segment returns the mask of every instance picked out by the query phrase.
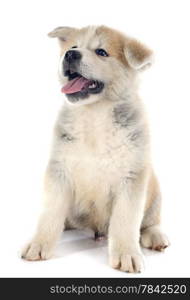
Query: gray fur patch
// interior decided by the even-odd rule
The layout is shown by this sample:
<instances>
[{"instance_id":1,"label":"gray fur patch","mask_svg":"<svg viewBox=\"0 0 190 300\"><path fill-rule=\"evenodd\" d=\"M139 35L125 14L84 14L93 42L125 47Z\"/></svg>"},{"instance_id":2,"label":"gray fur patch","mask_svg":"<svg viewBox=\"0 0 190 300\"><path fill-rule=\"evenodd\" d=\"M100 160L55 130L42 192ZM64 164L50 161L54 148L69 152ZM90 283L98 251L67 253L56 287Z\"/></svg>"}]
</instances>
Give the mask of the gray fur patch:
<instances>
[{"instance_id":1,"label":"gray fur patch","mask_svg":"<svg viewBox=\"0 0 190 300\"><path fill-rule=\"evenodd\" d=\"M82 214L76 215L75 219L76 217L76 221L79 226L87 226L88 224L89 217L88 214L84 213L80 213Z\"/></svg>"},{"instance_id":2,"label":"gray fur patch","mask_svg":"<svg viewBox=\"0 0 190 300\"><path fill-rule=\"evenodd\" d=\"M135 129L134 131L130 132L128 136L131 141L134 142L141 138L143 135L143 133L141 129Z\"/></svg>"},{"instance_id":3,"label":"gray fur patch","mask_svg":"<svg viewBox=\"0 0 190 300\"><path fill-rule=\"evenodd\" d=\"M72 122L73 122L71 115L68 110L63 110L60 114L60 116L56 126L56 131L58 139L59 138L64 142L71 142L75 140L76 139L71 133L73 130Z\"/></svg>"},{"instance_id":4,"label":"gray fur patch","mask_svg":"<svg viewBox=\"0 0 190 300\"><path fill-rule=\"evenodd\" d=\"M75 138L69 134L65 132L61 134L61 139L65 142L70 142L75 140Z\"/></svg>"},{"instance_id":5,"label":"gray fur patch","mask_svg":"<svg viewBox=\"0 0 190 300\"><path fill-rule=\"evenodd\" d=\"M138 174L138 173L133 171L129 171L126 177L126 181L131 180L135 180L137 178Z\"/></svg>"},{"instance_id":6,"label":"gray fur patch","mask_svg":"<svg viewBox=\"0 0 190 300\"><path fill-rule=\"evenodd\" d=\"M121 104L117 104L119 105L115 106L113 111L114 115L114 119L115 123L120 125L122 127L127 127L134 124L136 121L138 117L138 112L130 107L127 103L123 103Z\"/></svg>"}]
</instances>

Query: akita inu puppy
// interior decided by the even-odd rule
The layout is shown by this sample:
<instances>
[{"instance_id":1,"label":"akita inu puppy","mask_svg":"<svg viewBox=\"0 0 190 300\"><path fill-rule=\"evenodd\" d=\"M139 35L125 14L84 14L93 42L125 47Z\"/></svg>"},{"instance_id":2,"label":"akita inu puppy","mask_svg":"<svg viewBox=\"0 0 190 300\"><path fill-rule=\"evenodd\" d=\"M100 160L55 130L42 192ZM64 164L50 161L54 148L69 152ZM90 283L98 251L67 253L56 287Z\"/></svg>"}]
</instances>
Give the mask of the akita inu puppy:
<instances>
[{"instance_id":1,"label":"akita inu puppy","mask_svg":"<svg viewBox=\"0 0 190 300\"><path fill-rule=\"evenodd\" d=\"M68 227L79 228L91 228L94 232L96 238L108 235L109 262L111 267L130 272L140 272L142 267L142 258L140 244L145 247L160 251L168 246L168 239L160 230L160 215L161 197L158 183L151 164L149 134L146 118L138 93L137 79L138 73L152 63L152 53L148 48L137 41L117 31L104 26L91 26L80 29L65 27L59 27L52 31L48 36L59 38L61 49L59 69L59 76L62 87L62 91L66 96L66 100L60 112L55 126L53 146L45 177L45 208L40 218L36 234L31 242L23 251L22 257L28 260L48 259L52 256L55 245L62 231Z\"/></svg>"}]
</instances>

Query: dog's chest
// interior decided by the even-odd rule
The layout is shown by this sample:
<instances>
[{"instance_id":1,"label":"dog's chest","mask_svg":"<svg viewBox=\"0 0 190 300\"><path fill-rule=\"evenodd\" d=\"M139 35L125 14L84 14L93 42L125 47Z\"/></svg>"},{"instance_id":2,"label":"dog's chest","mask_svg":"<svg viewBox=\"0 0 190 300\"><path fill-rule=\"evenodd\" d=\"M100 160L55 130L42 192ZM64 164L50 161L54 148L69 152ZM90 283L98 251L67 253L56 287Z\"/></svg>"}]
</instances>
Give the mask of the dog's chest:
<instances>
[{"instance_id":1,"label":"dog's chest","mask_svg":"<svg viewBox=\"0 0 190 300\"><path fill-rule=\"evenodd\" d=\"M95 229L98 223L98 230L104 230L109 218L113 200L117 192L117 188L120 186L121 180L125 180L133 169L136 155L134 152L136 148L130 140L129 136L132 129L122 128L116 121L113 116L113 108L110 108L102 106L100 110L83 110L70 112L69 116L66 115L57 132L57 142L54 148L54 159L63 162L63 166L66 170L74 191L74 202L72 206L71 219L78 220L78 224L85 224Z\"/></svg>"},{"instance_id":2,"label":"dog's chest","mask_svg":"<svg viewBox=\"0 0 190 300\"><path fill-rule=\"evenodd\" d=\"M107 180L115 175L119 176L120 171L127 172L131 158L131 150L132 146L127 138L127 129L123 130L114 123L113 114L111 109L103 108L97 111L83 111L80 113L73 113L72 118L72 122L64 125L64 129L67 134L63 134L61 147L64 155L65 162L71 170L74 170L74 174L79 174L83 176L87 175L87 181L91 180L92 175L101 178L106 176Z\"/></svg>"}]
</instances>

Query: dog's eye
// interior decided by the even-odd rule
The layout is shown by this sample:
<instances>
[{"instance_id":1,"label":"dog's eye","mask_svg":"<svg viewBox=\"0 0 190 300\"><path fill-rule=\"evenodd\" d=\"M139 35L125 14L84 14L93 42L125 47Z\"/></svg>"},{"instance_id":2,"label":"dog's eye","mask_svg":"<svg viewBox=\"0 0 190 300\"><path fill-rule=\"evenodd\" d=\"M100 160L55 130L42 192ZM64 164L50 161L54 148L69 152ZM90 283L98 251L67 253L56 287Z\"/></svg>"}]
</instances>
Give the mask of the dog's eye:
<instances>
[{"instance_id":1,"label":"dog's eye","mask_svg":"<svg viewBox=\"0 0 190 300\"><path fill-rule=\"evenodd\" d=\"M106 57L109 56L107 52L103 49L96 49L95 52L96 54L102 56Z\"/></svg>"},{"instance_id":2,"label":"dog's eye","mask_svg":"<svg viewBox=\"0 0 190 300\"><path fill-rule=\"evenodd\" d=\"M73 46L72 48L77 48L77 46Z\"/></svg>"}]
</instances>

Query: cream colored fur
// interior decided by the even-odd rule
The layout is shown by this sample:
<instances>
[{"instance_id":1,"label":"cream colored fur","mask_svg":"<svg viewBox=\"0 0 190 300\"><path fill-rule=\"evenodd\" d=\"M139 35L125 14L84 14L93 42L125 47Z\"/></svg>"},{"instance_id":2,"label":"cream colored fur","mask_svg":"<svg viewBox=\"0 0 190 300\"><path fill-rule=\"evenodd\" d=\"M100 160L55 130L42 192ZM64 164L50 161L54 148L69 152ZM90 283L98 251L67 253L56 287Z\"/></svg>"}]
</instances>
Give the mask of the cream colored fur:
<instances>
[{"instance_id":1,"label":"cream colored fur","mask_svg":"<svg viewBox=\"0 0 190 300\"><path fill-rule=\"evenodd\" d=\"M158 184L151 165L149 135L146 117L138 93L137 77L140 70L152 63L152 52L142 44L114 30L103 26L97 27L91 26L80 30L67 27L61 27L48 34L52 37L58 37L61 45L61 53L59 71L60 82L64 85L67 80L63 75L62 64L66 51L76 44L83 57L78 69L85 78L92 78L104 81L105 87L101 94L92 95L88 98L72 104L67 100L59 113L54 132L54 140L50 160L47 168L45 180L45 204L44 211L39 221L37 231L32 241L23 251L23 257L28 260L47 259L52 256L56 242L66 225L76 228L90 228L96 232L100 232L108 236L109 262L112 267L131 272L140 272L142 268L142 257L139 240L144 247L161 250L168 246L168 239L159 229L160 217L160 206L161 198ZM99 57L93 52L97 48L104 48L109 53L109 57Z\"/></svg>"}]
</instances>

